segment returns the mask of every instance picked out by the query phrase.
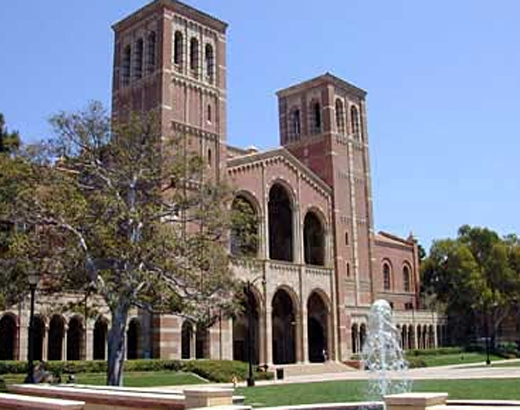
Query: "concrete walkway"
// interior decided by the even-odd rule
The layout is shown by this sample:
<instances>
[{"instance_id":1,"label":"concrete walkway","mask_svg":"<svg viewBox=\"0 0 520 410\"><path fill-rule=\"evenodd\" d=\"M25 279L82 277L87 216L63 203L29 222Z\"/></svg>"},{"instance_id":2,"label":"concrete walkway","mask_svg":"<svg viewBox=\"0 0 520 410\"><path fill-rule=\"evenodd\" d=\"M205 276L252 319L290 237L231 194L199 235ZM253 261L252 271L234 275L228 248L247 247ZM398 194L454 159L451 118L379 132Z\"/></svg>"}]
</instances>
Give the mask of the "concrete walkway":
<instances>
[{"instance_id":1,"label":"concrete walkway","mask_svg":"<svg viewBox=\"0 0 520 410\"><path fill-rule=\"evenodd\" d=\"M499 367L498 364L507 363L520 362L520 358L511 360L495 361L491 366L487 366L483 363L461 364L445 366L433 367L410 369L407 374L410 380L459 379L513 378L518 378L520 381L520 364L516 367ZM317 374L294 376L287 377L282 380L256 381L256 385L261 386L332 381L366 380L370 378L370 374L365 371L350 369L342 373ZM162 389L181 390L184 388L200 387L192 385L190 386L176 386L161 388ZM232 383L226 383L222 384L206 384L199 386L210 387L208 386L233 387ZM239 383L236 387L245 387L245 383ZM391 372L388 376L392 377Z\"/></svg>"}]
</instances>

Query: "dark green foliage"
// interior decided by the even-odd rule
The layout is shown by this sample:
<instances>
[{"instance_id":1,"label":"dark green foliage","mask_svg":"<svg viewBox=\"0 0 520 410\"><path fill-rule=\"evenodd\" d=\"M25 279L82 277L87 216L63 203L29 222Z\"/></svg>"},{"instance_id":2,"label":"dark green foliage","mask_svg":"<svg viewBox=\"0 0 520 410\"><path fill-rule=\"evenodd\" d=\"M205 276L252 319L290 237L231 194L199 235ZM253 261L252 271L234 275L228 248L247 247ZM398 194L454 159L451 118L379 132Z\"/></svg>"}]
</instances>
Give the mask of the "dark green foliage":
<instances>
[{"instance_id":1,"label":"dark green foliage","mask_svg":"<svg viewBox=\"0 0 520 410\"><path fill-rule=\"evenodd\" d=\"M211 360L191 361L167 360L130 360L125 362L125 370L129 372L157 372L161 371L184 372L190 372L196 374L201 377L213 382L231 382L235 376L240 381L247 379L248 367L246 363L235 361L215 361ZM76 361L70 362L53 361L45 363L45 369L55 375L60 375L84 373L105 373L107 368L107 361ZM0 361L0 374L25 374L27 371L27 362L19 361ZM256 378L259 380L266 380L273 379L273 372L256 372Z\"/></svg>"},{"instance_id":2,"label":"dark green foliage","mask_svg":"<svg viewBox=\"0 0 520 410\"><path fill-rule=\"evenodd\" d=\"M0 154L10 154L16 151L20 146L20 137L18 131L9 131L6 126L4 116L0 112Z\"/></svg>"},{"instance_id":3,"label":"dark green foliage","mask_svg":"<svg viewBox=\"0 0 520 410\"><path fill-rule=\"evenodd\" d=\"M418 368L427 367L427 365L425 361L421 358L417 357L406 357L407 362L408 360L409 368Z\"/></svg>"},{"instance_id":4,"label":"dark green foliage","mask_svg":"<svg viewBox=\"0 0 520 410\"><path fill-rule=\"evenodd\" d=\"M420 349L414 350L410 350L406 351L407 360L411 356L422 356L439 355L456 354L461 353L465 349L458 347L444 347L442 348L433 349L419 350Z\"/></svg>"},{"instance_id":5,"label":"dark green foliage","mask_svg":"<svg viewBox=\"0 0 520 410\"><path fill-rule=\"evenodd\" d=\"M473 340L478 340L488 335L493 346L501 323L510 315L517 311L520 298L520 245L515 235L508 235L502 238L495 232L486 228L464 225L459 230L456 238L434 241L428 256L421 265L423 300L427 301L428 307L438 310L443 307L448 317L451 342L460 345L469 343Z\"/></svg>"}]
</instances>

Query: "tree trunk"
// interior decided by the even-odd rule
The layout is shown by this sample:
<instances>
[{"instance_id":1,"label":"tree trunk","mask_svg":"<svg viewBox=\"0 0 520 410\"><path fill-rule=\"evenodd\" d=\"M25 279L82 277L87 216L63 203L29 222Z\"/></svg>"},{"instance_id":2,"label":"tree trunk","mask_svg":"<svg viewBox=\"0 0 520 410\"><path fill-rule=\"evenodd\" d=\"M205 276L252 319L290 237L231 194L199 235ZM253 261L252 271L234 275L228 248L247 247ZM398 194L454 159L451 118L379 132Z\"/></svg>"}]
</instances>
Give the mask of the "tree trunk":
<instances>
[{"instance_id":1,"label":"tree trunk","mask_svg":"<svg viewBox=\"0 0 520 410\"><path fill-rule=\"evenodd\" d=\"M123 301L119 301L115 309L112 309L112 322L110 330L108 334L108 352L107 375L107 384L111 386L123 386L123 368L126 348L125 344L126 336L126 326L129 309L129 305Z\"/></svg>"}]
</instances>

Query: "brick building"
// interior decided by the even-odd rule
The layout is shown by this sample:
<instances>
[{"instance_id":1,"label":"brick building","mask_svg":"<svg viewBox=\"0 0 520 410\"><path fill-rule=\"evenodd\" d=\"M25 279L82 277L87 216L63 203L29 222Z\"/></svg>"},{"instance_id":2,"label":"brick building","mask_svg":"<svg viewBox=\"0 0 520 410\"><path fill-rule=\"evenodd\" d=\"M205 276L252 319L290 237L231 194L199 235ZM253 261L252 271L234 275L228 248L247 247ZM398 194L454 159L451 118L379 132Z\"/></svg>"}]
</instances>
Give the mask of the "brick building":
<instances>
[{"instance_id":1,"label":"brick building","mask_svg":"<svg viewBox=\"0 0 520 410\"><path fill-rule=\"evenodd\" d=\"M238 198L246 202L258 216L259 241L253 263L243 264L232 237L229 251L235 255L233 266L238 278L252 282L254 351L257 362L272 364L318 362L326 360L344 361L360 350L365 334L369 306L375 299L384 298L392 304L405 348L426 348L442 343L444 325L435 312L420 310L418 303L419 282L418 249L413 236L406 239L374 231L365 91L328 73L277 92L281 148L265 151L232 147L226 143L226 23L175 0L156 0L114 25L115 39L113 79L113 115L125 116L128 110L158 110L164 138L181 134L189 146L206 160L209 172L217 179L227 178L236 189ZM209 330L197 330L193 324L173 315L153 316L136 310L128 326L128 357L246 359L248 323L245 317L223 318ZM36 357L46 359L105 359L108 313L86 323L80 315L45 314L45 300L41 300L37 321ZM26 303L2 314L0 327L0 358L25 358L28 318Z\"/></svg>"}]
</instances>

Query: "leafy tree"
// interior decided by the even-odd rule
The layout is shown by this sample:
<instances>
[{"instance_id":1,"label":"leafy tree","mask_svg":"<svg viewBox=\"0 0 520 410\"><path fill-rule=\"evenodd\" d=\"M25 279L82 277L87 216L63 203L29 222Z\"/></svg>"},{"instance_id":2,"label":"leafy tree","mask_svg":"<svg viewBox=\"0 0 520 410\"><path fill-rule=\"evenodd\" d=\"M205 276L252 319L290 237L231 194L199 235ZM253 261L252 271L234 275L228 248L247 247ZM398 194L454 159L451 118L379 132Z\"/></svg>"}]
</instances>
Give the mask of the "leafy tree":
<instances>
[{"instance_id":1,"label":"leafy tree","mask_svg":"<svg viewBox=\"0 0 520 410\"><path fill-rule=\"evenodd\" d=\"M8 154L12 153L18 149L20 145L20 137L18 131L9 131L6 126L4 117L2 113L0 113L0 154Z\"/></svg>"},{"instance_id":2,"label":"leafy tree","mask_svg":"<svg viewBox=\"0 0 520 410\"><path fill-rule=\"evenodd\" d=\"M435 295L436 301L444 305L453 329L457 331L460 340L467 340L474 330L473 325L478 323L482 329L492 325L489 330L493 343L498 328L505 318L517 307L520 300L520 246L516 240L512 240L513 236L502 238L495 232L485 228L464 226L459 229L457 238L435 241L431 247L429 256L425 259L421 269L423 284L425 291Z\"/></svg>"},{"instance_id":3,"label":"leafy tree","mask_svg":"<svg viewBox=\"0 0 520 410\"><path fill-rule=\"evenodd\" d=\"M104 299L111 312L112 320L108 335L108 385L121 385L125 347L125 329L130 309L136 307L155 312L177 313L190 318L202 326L211 326L221 314L231 313L236 308L232 297L236 284L231 271L227 249L227 240L232 221L236 221L229 210L233 192L225 184L212 180L203 160L187 151L182 135L176 136L170 143L161 138L154 115L133 114L123 123L112 123L101 104L93 103L84 111L76 113L61 113L51 119L57 137L38 148L10 160L8 171L0 173L0 186L7 194L0 196L0 208L5 218L25 227L10 246L7 271L17 278L16 273L38 268L44 273L43 283L54 292L66 289L91 289Z\"/></svg>"}]
</instances>

